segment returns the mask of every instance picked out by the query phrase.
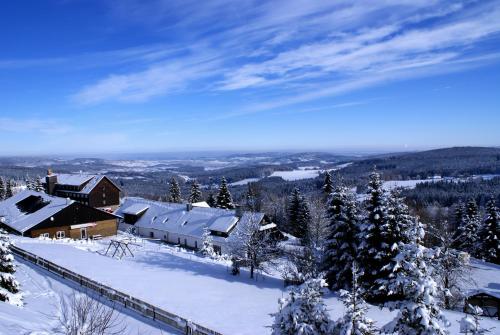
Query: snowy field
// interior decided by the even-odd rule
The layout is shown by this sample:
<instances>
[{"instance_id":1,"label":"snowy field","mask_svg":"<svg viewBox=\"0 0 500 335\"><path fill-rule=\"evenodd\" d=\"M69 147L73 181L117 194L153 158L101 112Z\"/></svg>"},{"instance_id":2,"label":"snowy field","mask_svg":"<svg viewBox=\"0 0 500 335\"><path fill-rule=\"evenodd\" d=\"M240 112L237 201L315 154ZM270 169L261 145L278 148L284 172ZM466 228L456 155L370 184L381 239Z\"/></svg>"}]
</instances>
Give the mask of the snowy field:
<instances>
[{"instance_id":1,"label":"snowy field","mask_svg":"<svg viewBox=\"0 0 500 335\"><path fill-rule=\"evenodd\" d=\"M226 263L213 261L202 258L190 251L145 240L142 246L134 248L135 257L128 257L118 260L99 254L105 249L106 240L88 244L56 242L16 237L16 244L20 247L95 280L145 300L160 307L225 334L269 334L272 321L271 314L279 309L277 301L286 293L281 279L262 275L256 280L249 279L246 270L239 276L232 276ZM500 266L474 262L474 274L478 287L487 289L500 288ZM339 318L343 312L343 307L335 294L329 294L324 298L333 319ZM368 315L377 321L377 325L381 326L392 319L394 313L375 307L371 307ZM452 324L451 334L458 334L458 320L462 317L463 313L447 311L446 315ZM500 322L492 319L484 319L484 326L500 328Z\"/></svg>"},{"instance_id":2,"label":"snowy field","mask_svg":"<svg viewBox=\"0 0 500 335\"><path fill-rule=\"evenodd\" d=\"M0 335L18 335L22 334L37 335L44 335L55 334L54 329L58 327L57 319L60 312L60 302L64 297L68 298L75 292L80 292L78 286L46 271L28 262L16 258L15 263L17 267L16 278L20 283L23 295L24 307L18 307L5 303L0 302ZM142 334L146 335L175 334L181 334L173 330L151 320L139 316L134 312L121 308L118 311L118 319L128 326L123 335L133 335Z\"/></svg>"}]
</instances>

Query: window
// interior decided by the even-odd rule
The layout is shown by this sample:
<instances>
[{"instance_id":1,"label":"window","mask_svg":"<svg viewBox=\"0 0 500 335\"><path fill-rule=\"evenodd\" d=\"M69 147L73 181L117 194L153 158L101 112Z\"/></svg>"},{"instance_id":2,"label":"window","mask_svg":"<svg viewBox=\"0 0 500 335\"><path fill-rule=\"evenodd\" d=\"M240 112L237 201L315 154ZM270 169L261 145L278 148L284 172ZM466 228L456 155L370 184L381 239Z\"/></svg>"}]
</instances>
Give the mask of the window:
<instances>
[{"instance_id":1,"label":"window","mask_svg":"<svg viewBox=\"0 0 500 335\"><path fill-rule=\"evenodd\" d=\"M106 200L103 200L103 205L106 205Z\"/></svg>"},{"instance_id":2,"label":"window","mask_svg":"<svg viewBox=\"0 0 500 335\"><path fill-rule=\"evenodd\" d=\"M187 246L187 239L184 239L184 246Z\"/></svg>"},{"instance_id":3,"label":"window","mask_svg":"<svg viewBox=\"0 0 500 335\"><path fill-rule=\"evenodd\" d=\"M42 237L44 237L49 238L49 236L50 238L49 233L43 233L39 235Z\"/></svg>"},{"instance_id":4,"label":"window","mask_svg":"<svg viewBox=\"0 0 500 335\"><path fill-rule=\"evenodd\" d=\"M180 243L180 238L178 238L178 243L180 246L181 241Z\"/></svg>"},{"instance_id":5,"label":"window","mask_svg":"<svg viewBox=\"0 0 500 335\"><path fill-rule=\"evenodd\" d=\"M150 232L149 236L150 234L150 238L154 238L154 232Z\"/></svg>"},{"instance_id":6,"label":"window","mask_svg":"<svg viewBox=\"0 0 500 335\"><path fill-rule=\"evenodd\" d=\"M103 192L102 197L105 198L106 196L105 192L104 194Z\"/></svg>"},{"instance_id":7,"label":"window","mask_svg":"<svg viewBox=\"0 0 500 335\"><path fill-rule=\"evenodd\" d=\"M63 231L57 231L56 234L56 238L59 239L65 238L65 232Z\"/></svg>"},{"instance_id":8,"label":"window","mask_svg":"<svg viewBox=\"0 0 500 335\"><path fill-rule=\"evenodd\" d=\"M195 249L198 249L197 241L195 241Z\"/></svg>"}]
</instances>

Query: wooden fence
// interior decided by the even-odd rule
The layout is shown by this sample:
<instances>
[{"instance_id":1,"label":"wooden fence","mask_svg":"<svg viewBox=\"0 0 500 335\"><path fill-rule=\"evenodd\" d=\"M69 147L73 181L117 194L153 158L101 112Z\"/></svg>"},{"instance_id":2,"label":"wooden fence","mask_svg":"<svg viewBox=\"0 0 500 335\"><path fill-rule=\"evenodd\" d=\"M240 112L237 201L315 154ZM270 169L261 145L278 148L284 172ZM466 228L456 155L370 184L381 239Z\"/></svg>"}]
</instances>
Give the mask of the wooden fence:
<instances>
[{"instance_id":1,"label":"wooden fence","mask_svg":"<svg viewBox=\"0 0 500 335\"><path fill-rule=\"evenodd\" d=\"M163 323L181 331L189 335L223 335L220 333L210 329L170 312L164 310L139 299L122 292L116 290L58 265L34 254L11 244L10 248L14 254L32 263L37 265L50 272L79 284L80 286L85 287L112 301L116 301L125 307L134 311L141 315Z\"/></svg>"}]
</instances>

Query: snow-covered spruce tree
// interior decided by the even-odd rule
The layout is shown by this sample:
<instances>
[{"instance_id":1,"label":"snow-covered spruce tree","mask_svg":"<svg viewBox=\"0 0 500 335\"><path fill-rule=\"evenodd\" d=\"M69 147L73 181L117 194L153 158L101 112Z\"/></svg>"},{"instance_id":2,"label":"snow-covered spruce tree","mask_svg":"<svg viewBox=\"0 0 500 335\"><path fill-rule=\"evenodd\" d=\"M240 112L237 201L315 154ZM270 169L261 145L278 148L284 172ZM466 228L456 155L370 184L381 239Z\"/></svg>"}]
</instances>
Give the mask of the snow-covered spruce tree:
<instances>
[{"instance_id":1,"label":"snow-covered spruce tree","mask_svg":"<svg viewBox=\"0 0 500 335\"><path fill-rule=\"evenodd\" d=\"M332 330L333 326L322 298L322 294L326 284L324 280L318 279L312 279L307 281L299 287L292 287L288 296L279 300L280 309L278 313L272 314L274 318L274 322L272 326L272 335L327 335L332 334Z\"/></svg>"},{"instance_id":2,"label":"snow-covered spruce tree","mask_svg":"<svg viewBox=\"0 0 500 335\"><path fill-rule=\"evenodd\" d=\"M334 189L332 177L329 171L327 169L325 172L324 181L323 188L322 186L323 191L326 195L330 195L333 191Z\"/></svg>"},{"instance_id":3,"label":"snow-covered spruce tree","mask_svg":"<svg viewBox=\"0 0 500 335\"><path fill-rule=\"evenodd\" d=\"M201 202L203 199L201 189L199 183L195 180L194 179L191 185L190 194L188 198L188 200L190 203L194 203Z\"/></svg>"},{"instance_id":4,"label":"snow-covered spruce tree","mask_svg":"<svg viewBox=\"0 0 500 335\"><path fill-rule=\"evenodd\" d=\"M297 188L295 188L292 193L289 199L288 210L288 227L289 233L296 237L300 239L303 244L305 244L307 238L307 234L308 226L310 222L311 218L309 208L306 201Z\"/></svg>"},{"instance_id":5,"label":"snow-covered spruce tree","mask_svg":"<svg viewBox=\"0 0 500 335\"><path fill-rule=\"evenodd\" d=\"M410 243L412 227L417 219L411 216L408 208L400 194L400 190L396 189L389 194L387 201L387 218L381 229L383 258L380 258L386 262L382 267L378 277L375 281L375 295L382 298L386 301L401 299L400 292L390 291L386 284L398 276L398 271L402 271L395 258L399 254L402 247L406 244Z\"/></svg>"},{"instance_id":6,"label":"snow-covered spruce tree","mask_svg":"<svg viewBox=\"0 0 500 335\"><path fill-rule=\"evenodd\" d=\"M29 190L34 190L34 187L33 180L27 176L26 175L25 181L26 189Z\"/></svg>"},{"instance_id":7,"label":"snow-covered spruce tree","mask_svg":"<svg viewBox=\"0 0 500 335\"><path fill-rule=\"evenodd\" d=\"M485 260L496 264L500 264L500 216L499 211L495 203L495 199L492 197L488 202L486 206L486 216L482 226L479 232L479 238L477 248L479 256Z\"/></svg>"},{"instance_id":8,"label":"snow-covered spruce tree","mask_svg":"<svg viewBox=\"0 0 500 335\"><path fill-rule=\"evenodd\" d=\"M182 202L180 189L179 185L177 181L173 176L169 184L169 196L168 201L171 202L176 203L180 203Z\"/></svg>"},{"instance_id":9,"label":"snow-covered spruce tree","mask_svg":"<svg viewBox=\"0 0 500 335\"><path fill-rule=\"evenodd\" d=\"M34 190L38 192L45 192L45 189L41 181L40 177L37 177L33 184L34 184Z\"/></svg>"},{"instance_id":10,"label":"snow-covered spruce tree","mask_svg":"<svg viewBox=\"0 0 500 335\"><path fill-rule=\"evenodd\" d=\"M6 188L5 190L5 185L3 177L0 177L0 201L4 200L5 198Z\"/></svg>"},{"instance_id":11,"label":"snow-covered spruce tree","mask_svg":"<svg viewBox=\"0 0 500 335\"><path fill-rule=\"evenodd\" d=\"M453 236L451 229L445 222L444 225L445 229L438 234L436 234L439 241L439 245L436 249L432 261L432 274L436 281L439 287L438 296L442 306L447 309L453 309L460 305L464 301L466 289L465 291L466 286L473 284L472 274L472 270L469 262L470 258L467 253L452 248Z\"/></svg>"},{"instance_id":12,"label":"snow-covered spruce tree","mask_svg":"<svg viewBox=\"0 0 500 335\"><path fill-rule=\"evenodd\" d=\"M248 211L255 212L260 211L261 207L261 200L257 190L254 183L248 183L247 186L247 190L245 194L245 204Z\"/></svg>"},{"instance_id":13,"label":"snow-covered spruce tree","mask_svg":"<svg viewBox=\"0 0 500 335\"><path fill-rule=\"evenodd\" d=\"M229 209L233 209L234 207L233 200L228 188L227 182L225 178L226 177L222 177L221 183L219 187L219 190L216 201L216 205L218 208Z\"/></svg>"},{"instance_id":14,"label":"snow-covered spruce tree","mask_svg":"<svg viewBox=\"0 0 500 335\"><path fill-rule=\"evenodd\" d=\"M460 250L465 251L472 255L477 256L477 251L476 249L478 237L478 232L480 225L480 219L479 219L477 206L474 200L471 199L467 204L465 208L465 214L462 220L462 224L458 227L454 237L454 243L453 247Z\"/></svg>"},{"instance_id":15,"label":"snow-covered spruce tree","mask_svg":"<svg viewBox=\"0 0 500 335\"><path fill-rule=\"evenodd\" d=\"M388 235L383 233L383 229L387 227L388 214L387 203L387 195L382 186L382 182L378 173L375 171L370 174L370 179L368 185L368 196L366 208L366 214L359 237L358 259L358 263L360 267L361 279L366 292L366 298L371 302L383 302L387 300L385 292L379 289L380 285L376 280L388 278L389 273L389 269L386 270L382 268L390 263L393 255L389 241L385 241Z\"/></svg>"},{"instance_id":16,"label":"snow-covered spruce tree","mask_svg":"<svg viewBox=\"0 0 500 335\"><path fill-rule=\"evenodd\" d=\"M208 196L206 201L209 206L213 208L216 207L217 203L215 198L213 194L211 192Z\"/></svg>"},{"instance_id":17,"label":"snow-covered spruce tree","mask_svg":"<svg viewBox=\"0 0 500 335\"><path fill-rule=\"evenodd\" d=\"M431 276L427 263L433 258L433 253L422 245L422 242L425 234L422 224L416 219L412 231L413 240L409 244L404 244L395 259L398 269L397 276L391 278L387 285L389 292L393 292L402 293L402 300L388 302L384 305L391 310L399 310L395 319L384 326L381 331L388 334L413 335L444 335L449 333L445 328L450 325L441 311L436 298L437 294L437 284Z\"/></svg>"},{"instance_id":18,"label":"snow-covered spruce tree","mask_svg":"<svg viewBox=\"0 0 500 335\"><path fill-rule=\"evenodd\" d=\"M20 295L18 294L19 290L19 283L15 279L14 275L15 271L15 267L13 263L14 258L9 248L10 246L10 241L7 234L4 230L0 230L0 301L8 302L17 305L21 304Z\"/></svg>"},{"instance_id":19,"label":"snow-covered spruce tree","mask_svg":"<svg viewBox=\"0 0 500 335\"><path fill-rule=\"evenodd\" d=\"M455 207L454 214L454 222L453 222L455 227L453 228L457 229L461 226L462 226L464 221L465 215L465 206L461 199L456 205Z\"/></svg>"},{"instance_id":20,"label":"snow-covered spruce tree","mask_svg":"<svg viewBox=\"0 0 500 335\"><path fill-rule=\"evenodd\" d=\"M337 185L330 198L328 206L329 223L327 236L324 253L323 268L326 274L325 278L331 290L346 289L350 289L352 282L352 266L357 256L359 228L357 204L353 194L343 185Z\"/></svg>"},{"instance_id":21,"label":"snow-covered spruce tree","mask_svg":"<svg viewBox=\"0 0 500 335\"><path fill-rule=\"evenodd\" d=\"M207 226L206 228L205 226L202 237L202 246L201 251L204 256L212 258L216 256L213 246L213 239L210 231Z\"/></svg>"},{"instance_id":22,"label":"snow-covered spruce tree","mask_svg":"<svg viewBox=\"0 0 500 335\"><path fill-rule=\"evenodd\" d=\"M362 289L358 282L359 273L357 264L354 262L351 270L352 274L352 282L350 286L351 287L350 291L342 290L341 293L341 298L345 308L346 312L344 316L338 320L335 326L336 330L335 334L340 335L371 335L378 334L378 330L376 328L373 320L367 318L366 313L368 309L365 302L362 297Z\"/></svg>"},{"instance_id":23,"label":"snow-covered spruce tree","mask_svg":"<svg viewBox=\"0 0 500 335\"><path fill-rule=\"evenodd\" d=\"M8 180L7 180L6 184L5 199L7 199L13 196L13 183L10 179Z\"/></svg>"},{"instance_id":24,"label":"snow-covered spruce tree","mask_svg":"<svg viewBox=\"0 0 500 335\"><path fill-rule=\"evenodd\" d=\"M482 313L483 313L482 309L478 306L468 305L467 309L470 313L470 315L465 315L460 321L460 333L468 335L482 335L490 332L492 329L483 328L480 323Z\"/></svg>"}]
</instances>

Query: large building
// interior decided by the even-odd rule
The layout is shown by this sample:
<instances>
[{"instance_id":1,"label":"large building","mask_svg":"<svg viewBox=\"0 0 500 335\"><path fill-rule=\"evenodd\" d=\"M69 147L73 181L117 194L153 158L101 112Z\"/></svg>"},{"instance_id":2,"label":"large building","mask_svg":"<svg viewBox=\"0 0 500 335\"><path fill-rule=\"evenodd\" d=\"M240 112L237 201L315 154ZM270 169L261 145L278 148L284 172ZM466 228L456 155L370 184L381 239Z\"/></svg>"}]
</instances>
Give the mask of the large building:
<instances>
[{"instance_id":1,"label":"large building","mask_svg":"<svg viewBox=\"0 0 500 335\"><path fill-rule=\"evenodd\" d=\"M114 209L119 205L121 189L111 180L107 176L103 175L75 174L56 174L48 169L48 174L42 182L48 194L71 199L86 205L98 208L102 208L109 207Z\"/></svg>"},{"instance_id":2,"label":"large building","mask_svg":"<svg viewBox=\"0 0 500 335\"><path fill-rule=\"evenodd\" d=\"M269 231L276 234L281 234L277 229L275 224L269 221L268 217L262 213L255 213L206 207L201 205L171 203L152 201L140 198L124 198L122 206L114 213L121 217L121 227L132 230L139 235L150 238L159 239L169 243L176 244L189 248L198 249L202 247L204 229L208 228L213 238L215 252L222 253L227 251L227 241L231 234L237 229L238 225L247 225L251 219L261 225L261 231Z\"/></svg>"},{"instance_id":3,"label":"large building","mask_svg":"<svg viewBox=\"0 0 500 335\"><path fill-rule=\"evenodd\" d=\"M26 190L16 194L0 203L0 227L5 229L10 232L29 237L38 237L84 239L116 235L117 231L118 219L115 215L93 207L65 198L51 196L44 193Z\"/></svg>"}]
</instances>

